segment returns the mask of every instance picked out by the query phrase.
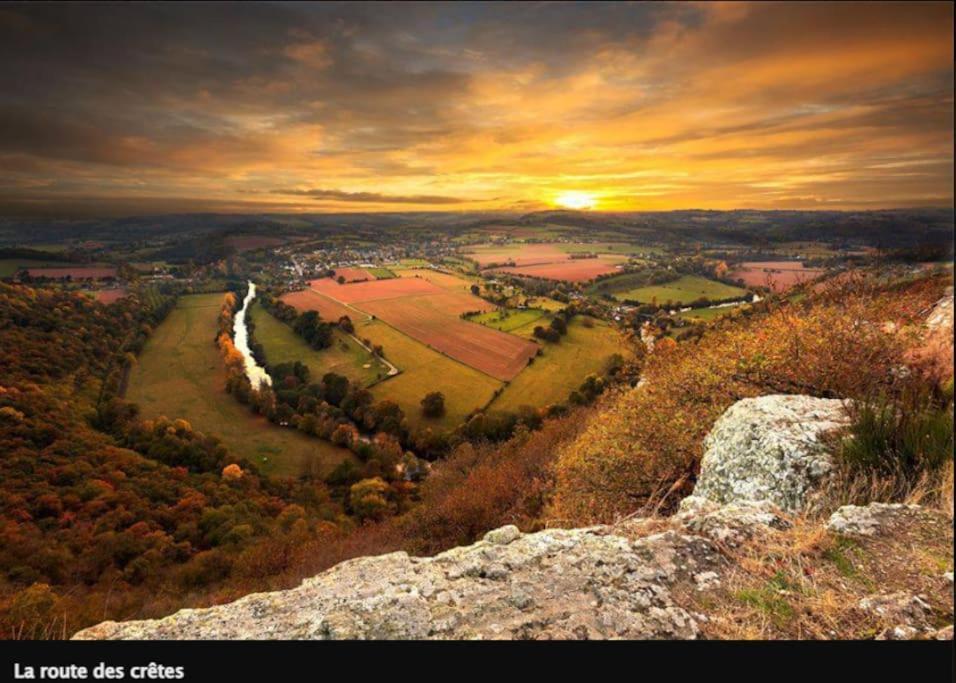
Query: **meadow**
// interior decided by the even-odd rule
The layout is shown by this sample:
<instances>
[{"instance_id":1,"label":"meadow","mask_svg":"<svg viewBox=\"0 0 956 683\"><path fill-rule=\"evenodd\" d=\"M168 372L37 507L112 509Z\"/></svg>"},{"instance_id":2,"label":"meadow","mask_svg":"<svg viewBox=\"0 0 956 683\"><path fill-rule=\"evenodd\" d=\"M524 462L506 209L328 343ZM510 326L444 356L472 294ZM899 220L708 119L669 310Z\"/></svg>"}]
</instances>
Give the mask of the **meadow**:
<instances>
[{"instance_id":1,"label":"meadow","mask_svg":"<svg viewBox=\"0 0 956 683\"><path fill-rule=\"evenodd\" d=\"M628 300L649 303L680 305L688 305L701 298L706 298L715 301L743 297L748 293L745 289L728 285L696 275L685 275L663 284L623 289L617 289L612 281L604 290L613 294L616 299L623 301Z\"/></svg>"},{"instance_id":2,"label":"meadow","mask_svg":"<svg viewBox=\"0 0 956 683\"><path fill-rule=\"evenodd\" d=\"M176 307L152 334L131 372L126 397L140 406L143 418L185 418L195 430L219 437L232 454L243 457L255 463L265 472L285 476L298 476L304 473L328 474L341 461L354 457L349 451L291 429L279 427L256 415L225 391L226 373L222 358L214 342L219 312L224 293L181 296Z\"/></svg>"},{"instance_id":3,"label":"meadow","mask_svg":"<svg viewBox=\"0 0 956 683\"><path fill-rule=\"evenodd\" d=\"M257 303L253 303L250 312L255 327L254 338L264 349L267 363L272 365L299 360L309 368L311 380L318 381L327 373L332 372L346 377L354 384L366 387L387 376L389 369L346 333L338 329L333 330L333 345L320 351L312 349L290 326L278 320Z\"/></svg>"},{"instance_id":4,"label":"meadow","mask_svg":"<svg viewBox=\"0 0 956 683\"><path fill-rule=\"evenodd\" d=\"M577 259L535 264L521 265L514 267L495 268L495 272L502 272L520 276L528 276L556 281L585 282L593 279L598 276L616 272L621 264L626 260L624 256L603 255L595 258Z\"/></svg>"},{"instance_id":5,"label":"meadow","mask_svg":"<svg viewBox=\"0 0 956 683\"><path fill-rule=\"evenodd\" d=\"M512 380L490 406L491 411L513 412L522 406L545 407L552 404L566 403L570 392L578 388L588 374L602 374L612 357L617 354L627 357L631 356L619 333L602 321L576 315L568 326L568 333L557 343L542 344L542 352L525 370ZM533 326L526 326L516 332L530 336Z\"/></svg>"},{"instance_id":6,"label":"meadow","mask_svg":"<svg viewBox=\"0 0 956 683\"><path fill-rule=\"evenodd\" d=\"M356 322L356 335L383 347L385 358L400 369L400 373L375 385L371 390L377 400L389 399L401 407L413 428L430 427L442 430L452 429L461 424L469 413L489 402L497 389L503 386L501 382L483 373L427 347L379 320ZM441 418L424 418L421 413L421 400L428 392L441 391L445 397L446 414Z\"/></svg>"}]
</instances>

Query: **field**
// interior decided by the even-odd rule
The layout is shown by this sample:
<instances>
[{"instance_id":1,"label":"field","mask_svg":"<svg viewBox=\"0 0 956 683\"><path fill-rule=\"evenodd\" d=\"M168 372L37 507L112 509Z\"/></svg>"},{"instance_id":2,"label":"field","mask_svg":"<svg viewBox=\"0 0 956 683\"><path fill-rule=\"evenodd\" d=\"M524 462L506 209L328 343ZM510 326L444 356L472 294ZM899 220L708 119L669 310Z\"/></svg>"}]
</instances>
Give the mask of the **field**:
<instances>
[{"instance_id":1,"label":"field","mask_svg":"<svg viewBox=\"0 0 956 683\"><path fill-rule=\"evenodd\" d=\"M291 429L281 428L254 414L224 390L226 377L223 362L213 340L223 293L182 296L177 306L151 336L131 374L126 398L139 404L144 417L186 418L195 430L218 436L232 453L256 463L265 471L286 476L297 476L304 473L326 474L344 459L353 457L350 452Z\"/></svg>"},{"instance_id":2,"label":"field","mask_svg":"<svg viewBox=\"0 0 956 683\"><path fill-rule=\"evenodd\" d=\"M593 327L587 327L582 316L576 316L568 327L568 333L556 344L542 344L543 353L509 384L491 405L490 410L512 412L524 405L542 407L557 403L566 403L570 392L580 386L587 375L593 373L602 374L613 354L630 355L622 343L619 333L602 321L592 320ZM530 335L531 327L525 327L523 332Z\"/></svg>"},{"instance_id":3,"label":"field","mask_svg":"<svg viewBox=\"0 0 956 683\"><path fill-rule=\"evenodd\" d=\"M472 322L481 324L503 332L512 332L528 325L532 325L544 315L544 311L537 309L497 309L497 310L484 313L467 318Z\"/></svg>"},{"instance_id":4,"label":"field","mask_svg":"<svg viewBox=\"0 0 956 683\"><path fill-rule=\"evenodd\" d=\"M527 360L535 355L538 347L532 342L463 320L458 317L463 312L487 309L490 305L479 299L462 294L448 293L436 295L361 302L359 306L410 337L463 363L501 380L510 380L527 365Z\"/></svg>"},{"instance_id":5,"label":"field","mask_svg":"<svg viewBox=\"0 0 956 683\"><path fill-rule=\"evenodd\" d=\"M376 276L365 269L354 267L343 267L334 269L334 279L344 278L345 283L366 281L369 280L375 280Z\"/></svg>"},{"instance_id":6,"label":"field","mask_svg":"<svg viewBox=\"0 0 956 683\"><path fill-rule=\"evenodd\" d=\"M410 338L381 321L364 321L356 324L356 334L382 346L386 358L401 369L400 374L376 384L371 390L377 400L390 399L402 408L412 427L431 427L441 429L452 429L462 423L470 412L485 405L502 383L476 370L445 356ZM420 400L431 391L441 391L445 396L446 416L437 420L422 417Z\"/></svg>"},{"instance_id":7,"label":"field","mask_svg":"<svg viewBox=\"0 0 956 683\"><path fill-rule=\"evenodd\" d=\"M429 269L411 269L401 271L401 277L413 277L423 279L439 287L452 290L460 290L469 292L471 285L481 281L478 279L466 279L460 276Z\"/></svg>"},{"instance_id":8,"label":"field","mask_svg":"<svg viewBox=\"0 0 956 683\"><path fill-rule=\"evenodd\" d=\"M20 270L26 268L35 268L60 267L64 266L64 262L60 260L54 260L50 261L40 260L20 259L14 258L12 259L0 259L0 278L12 277Z\"/></svg>"},{"instance_id":9,"label":"field","mask_svg":"<svg viewBox=\"0 0 956 683\"><path fill-rule=\"evenodd\" d=\"M330 348L319 351L313 349L286 324L278 320L256 303L251 307L251 315L255 328L255 340L263 346L267 362L272 365L299 360L309 367L311 381L319 381L324 374L331 372L348 377L349 381L366 387L386 376L389 369L347 334L338 329L334 330L334 342Z\"/></svg>"},{"instance_id":10,"label":"field","mask_svg":"<svg viewBox=\"0 0 956 683\"><path fill-rule=\"evenodd\" d=\"M307 289L285 294L279 298L285 303L296 308L300 311L316 310L324 320L336 322L343 316L347 316L353 319L356 317L356 311L312 290Z\"/></svg>"},{"instance_id":11,"label":"field","mask_svg":"<svg viewBox=\"0 0 956 683\"><path fill-rule=\"evenodd\" d=\"M785 261L769 261L765 262L746 262L734 270L728 273L727 277L733 280L741 280L748 286L754 287L759 286L765 287L769 286L774 292L784 292L797 285L811 280L824 273L825 269L813 268L805 268L803 262Z\"/></svg>"},{"instance_id":12,"label":"field","mask_svg":"<svg viewBox=\"0 0 956 683\"><path fill-rule=\"evenodd\" d=\"M375 268L368 268L364 270L377 279L388 279L398 277L393 271L388 268L382 267L377 267Z\"/></svg>"},{"instance_id":13,"label":"field","mask_svg":"<svg viewBox=\"0 0 956 683\"><path fill-rule=\"evenodd\" d=\"M591 280L597 276L615 272L624 260L624 256L600 256L595 258L567 260L533 265L526 265L515 267L496 268L495 272L504 272L519 276L523 275L552 280L562 280L572 282L583 282Z\"/></svg>"},{"instance_id":14,"label":"field","mask_svg":"<svg viewBox=\"0 0 956 683\"><path fill-rule=\"evenodd\" d=\"M329 277L310 281L310 288L315 291L347 304L385 299L391 299L414 295L441 293L443 290L423 279L413 278L401 278L388 280L361 282L345 285L340 285L334 280Z\"/></svg>"},{"instance_id":15,"label":"field","mask_svg":"<svg viewBox=\"0 0 956 683\"><path fill-rule=\"evenodd\" d=\"M746 290L694 275L685 275L673 281L658 285L653 285L617 291L612 287L608 290L619 300L629 300L650 303L681 305L689 304L703 297L713 300L729 299L746 295Z\"/></svg>"},{"instance_id":16,"label":"field","mask_svg":"<svg viewBox=\"0 0 956 683\"><path fill-rule=\"evenodd\" d=\"M484 267L494 264L501 265L505 263L512 262L517 266L548 263L567 260L569 255L555 244L536 243L532 244L483 245L466 249L464 253Z\"/></svg>"},{"instance_id":17,"label":"field","mask_svg":"<svg viewBox=\"0 0 956 683\"><path fill-rule=\"evenodd\" d=\"M80 279L98 279L115 278L117 274L116 268L110 267L64 267L29 268L27 272L31 278L38 278L42 277L54 279L69 278L77 280Z\"/></svg>"},{"instance_id":18,"label":"field","mask_svg":"<svg viewBox=\"0 0 956 683\"><path fill-rule=\"evenodd\" d=\"M739 306L724 306L722 307L712 307L692 309L688 311L680 312L678 316L692 322L710 322L738 310Z\"/></svg>"}]
</instances>

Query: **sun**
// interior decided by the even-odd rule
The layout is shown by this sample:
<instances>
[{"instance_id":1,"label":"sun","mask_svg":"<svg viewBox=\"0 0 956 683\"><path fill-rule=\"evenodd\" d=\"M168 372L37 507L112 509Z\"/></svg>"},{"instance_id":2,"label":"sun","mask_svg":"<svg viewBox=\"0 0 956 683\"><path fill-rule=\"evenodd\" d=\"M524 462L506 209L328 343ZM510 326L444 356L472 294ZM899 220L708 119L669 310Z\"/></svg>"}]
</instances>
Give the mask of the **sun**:
<instances>
[{"instance_id":1,"label":"sun","mask_svg":"<svg viewBox=\"0 0 956 683\"><path fill-rule=\"evenodd\" d=\"M581 210L593 209L597 202L596 198L592 194L576 191L569 191L562 193L555 198L555 203L559 206L570 209Z\"/></svg>"}]
</instances>

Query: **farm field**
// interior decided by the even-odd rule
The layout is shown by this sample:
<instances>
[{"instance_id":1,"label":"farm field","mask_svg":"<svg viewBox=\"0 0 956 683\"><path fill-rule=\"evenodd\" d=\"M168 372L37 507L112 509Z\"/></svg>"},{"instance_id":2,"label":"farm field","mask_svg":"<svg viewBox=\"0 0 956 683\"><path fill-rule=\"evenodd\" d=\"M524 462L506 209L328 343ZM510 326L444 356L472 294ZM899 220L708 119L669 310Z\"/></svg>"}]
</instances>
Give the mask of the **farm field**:
<instances>
[{"instance_id":1,"label":"farm field","mask_svg":"<svg viewBox=\"0 0 956 683\"><path fill-rule=\"evenodd\" d=\"M310 281L310 288L339 302L347 304L385 299L393 299L412 295L431 294L437 294L443 292L441 288L423 279L415 278L400 278L388 280L378 280L341 285L331 278L324 278Z\"/></svg>"},{"instance_id":2,"label":"farm field","mask_svg":"<svg viewBox=\"0 0 956 683\"><path fill-rule=\"evenodd\" d=\"M176 307L151 336L131 373L126 398L139 404L144 417L185 418L196 430L219 437L232 454L246 458L267 472L285 476L297 476L307 472L325 475L344 459L355 457L348 451L291 429L279 427L256 415L225 391L226 375L222 359L214 343L218 314L223 297L221 293L182 296Z\"/></svg>"},{"instance_id":3,"label":"farm field","mask_svg":"<svg viewBox=\"0 0 956 683\"><path fill-rule=\"evenodd\" d=\"M529 276L552 280L565 280L571 282L582 282L590 280L598 276L615 272L620 264L626 259L622 256L600 256L596 258L567 260L555 262L513 267L496 268L494 272L503 272L521 276Z\"/></svg>"},{"instance_id":4,"label":"farm field","mask_svg":"<svg viewBox=\"0 0 956 683\"><path fill-rule=\"evenodd\" d=\"M356 322L356 335L382 346L386 358L401 369L400 374L380 382L370 389L377 400L389 399L401 406L412 428L427 427L446 430L456 428L470 412L485 405L502 383L476 370L443 355L399 332L380 320ZM445 396L446 415L436 419L424 418L421 414L420 401L428 392L441 391Z\"/></svg>"},{"instance_id":5,"label":"farm field","mask_svg":"<svg viewBox=\"0 0 956 683\"><path fill-rule=\"evenodd\" d=\"M331 372L347 377L351 382L366 387L386 376L389 369L347 334L337 329L333 331L334 341L332 347L318 351L313 349L286 324L278 320L254 301L250 311L254 327L254 338L264 348L267 363L272 365L299 360L309 367L311 382L319 381L324 374Z\"/></svg>"},{"instance_id":6,"label":"farm field","mask_svg":"<svg viewBox=\"0 0 956 683\"><path fill-rule=\"evenodd\" d=\"M619 300L630 300L645 303L657 302L662 305L669 302L674 305L680 305L689 304L703 297L713 300L729 299L746 295L747 291L741 288L728 285L702 277L694 275L685 275L673 281L658 285L652 285L620 291L615 291L612 287L609 291Z\"/></svg>"},{"instance_id":7,"label":"farm field","mask_svg":"<svg viewBox=\"0 0 956 683\"><path fill-rule=\"evenodd\" d=\"M613 354L620 354L629 358L630 353L622 342L620 334L604 322L590 319L594 327L587 327L582 316L576 316L568 326L568 332L558 344L542 343L542 354L509 384L491 404L490 410L513 412L524 405L543 407L557 403L566 403L571 391L578 388L588 374L604 372ZM533 325L522 329L530 336Z\"/></svg>"},{"instance_id":8,"label":"farm field","mask_svg":"<svg viewBox=\"0 0 956 683\"><path fill-rule=\"evenodd\" d=\"M802 262L790 261L766 261L764 262L744 262L737 268L727 274L730 279L743 281L747 286L754 287L758 286L765 287L769 286L774 292L784 292L795 286L813 279L824 273L826 269L814 268L806 268Z\"/></svg>"},{"instance_id":9,"label":"farm field","mask_svg":"<svg viewBox=\"0 0 956 683\"><path fill-rule=\"evenodd\" d=\"M100 279L115 278L117 274L116 268L110 267L97 267L93 266L73 267L63 267L61 263L59 267L29 268L27 271L30 277L35 278L45 277L46 278L59 279L68 277L72 279Z\"/></svg>"},{"instance_id":10,"label":"farm field","mask_svg":"<svg viewBox=\"0 0 956 683\"><path fill-rule=\"evenodd\" d=\"M391 269L383 267L378 267L374 268L368 268L364 270L377 279L388 279L398 277Z\"/></svg>"},{"instance_id":11,"label":"farm field","mask_svg":"<svg viewBox=\"0 0 956 683\"><path fill-rule=\"evenodd\" d=\"M359 282L370 280L375 280L376 276L366 269L354 267L343 267L334 269L334 279L344 278L345 283Z\"/></svg>"},{"instance_id":12,"label":"farm field","mask_svg":"<svg viewBox=\"0 0 956 683\"><path fill-rule=\"evenodd\" d=\"M362 310L374 315L414 339L499 380L510 380L526 366L528 359L535 355L537 347L533 342L458 318L462 312L488 309L491 305L475 297L453 293L436 295L369 301L358 304Z\"/></svg>"},{"instance_id":13,"label":"farm field","mask_svg":"<svg viewBox=\"0 0 956 683\"><path fill-rule=\"evenodd\" d=\"M14 259L0 259L0 278L12 277L20 270L26 268L64 267L64 262L55 260L48 261L13 258Z\"/></svg>"},{"instance_id":14,"label":"farm field","mask_svg":"<svg viewBox=\"0 0 956 683\"><path fill-rule=\"evenodd\" d=\"M568 253L564 251L554 244L540 243L530 244L483 245L466 249L463 253L476 261L483 267L495 264L503 264L507 262L513 262L516 266L540 264L568 260Z\"/></svg>"},{"instance_id":15,"label":"farm field","mask_svg":"<svg viewBox=\"0 0 956 683\"><path fill-rule=\"evenodd\" d=\"M356 311L345 306L328 297L311 290L307 289L294 292L290 292L280 297L281 301L296 308L301 312L312 310L317 311L323 319L330 321L337 321L343 316L348 316L353 319L356 317Z\"/></svg>"},{"instance_id":16,"label":"farm field","mask_svg":"<svg viewBox=\"0 0 956 683\"><path fill-rule=\"evenodd\" d=\"M537 309L498 309L467 318L472 322L484 325L503 332L512 332L527 325L531 325L543 317L544 311Z\"/></svg>"},{"instance_id":17,"label":"farm field","mask_svg":"<svg viewBox=\"0 0 956 683\"><path fill-rule=\"evenodd\" d=\"M480 278L467 279L463 277L429 269L411 269L400 271L402 277L413 277L423 279L445 289L469 292L472 284L480 282Z\"/></svg>"}]
</instances>

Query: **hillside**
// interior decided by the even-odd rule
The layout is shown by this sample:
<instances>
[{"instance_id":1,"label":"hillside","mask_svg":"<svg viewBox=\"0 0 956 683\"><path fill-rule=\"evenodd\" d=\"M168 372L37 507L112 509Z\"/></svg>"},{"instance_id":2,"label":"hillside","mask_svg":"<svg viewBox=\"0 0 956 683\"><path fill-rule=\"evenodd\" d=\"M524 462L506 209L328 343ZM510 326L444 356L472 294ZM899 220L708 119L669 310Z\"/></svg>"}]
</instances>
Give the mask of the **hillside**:
<instances>
[{"instance_id":1,"label":"hillside","mask_svg":"<svg viewBox=\"0 0 956 683\"><path fill-rule=\"evenodd\" d=\"M521 433L501 447L460 447L423 486L421 504L406 515L356 531L346 542L304 547L298 576L313 576L294 589L255 595L213 608L180 612L161 620L105 623L77 634L77 638L827 638L952 639L953 608L952 278L895 275L841 283L798 304L773 307L723 321L696 343L662 344L648 358L640 386L606 398L596 409L546 423L539 433Z\"/></svg>"}]
</instances>

